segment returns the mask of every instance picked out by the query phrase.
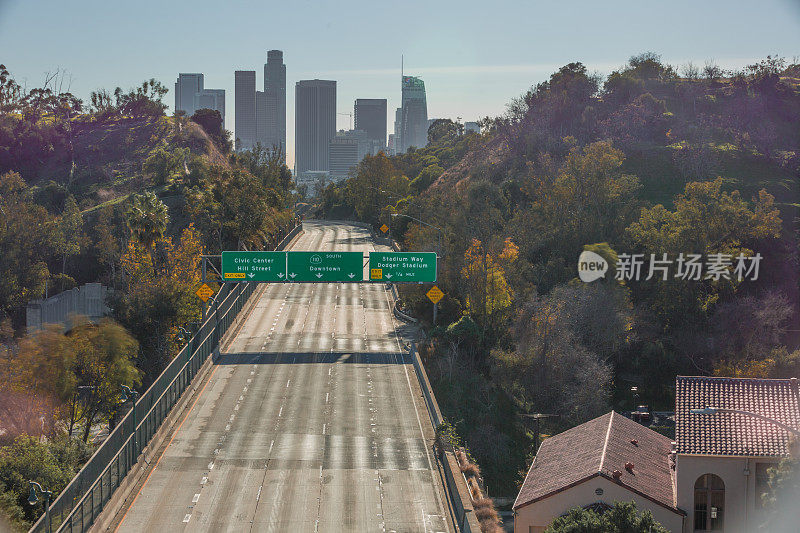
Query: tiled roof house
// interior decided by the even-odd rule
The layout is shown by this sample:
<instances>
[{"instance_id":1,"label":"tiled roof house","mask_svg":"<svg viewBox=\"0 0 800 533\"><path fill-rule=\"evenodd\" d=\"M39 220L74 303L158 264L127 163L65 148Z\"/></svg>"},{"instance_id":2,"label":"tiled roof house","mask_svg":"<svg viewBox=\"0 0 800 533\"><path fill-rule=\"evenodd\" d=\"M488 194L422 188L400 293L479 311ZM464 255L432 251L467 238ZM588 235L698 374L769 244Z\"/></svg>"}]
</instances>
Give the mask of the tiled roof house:
<instances>
[{"instance_id":1,"label":"tiled roof house","mask_svg":"<svg viewBox=\"0 0 800 533\"><path fill-rule=\"evenodd\" d=\"M676 455L677 505L689 513L684 532L704 531L745 532L757 530L766 518L761 506L761 494L767 491L767 469L789 453L790 431L780 425L800 431L800 399L797 379L770 379L678 376L676 380ZM719 412L708 414L691 413L693 409L705 409L710 407L743 411L750 414Z\"/></svg>"},{"instance_id":2,"label":"tiled roof house","mask_svg":"<svg viewBox=\"0 0 800 533\"><path fill-rule=\"evenodd\" d=\"M658 521L675 531L680 531L685 513L676 507L676 496L673 470L670 462L671 440L613 411L545 440L540 447L514 505L516 532L530 533L544 531L551 521L573 507L603 507L612 505L616 501L635 501L638 507L650 509Z\"/></svg>"},{"instance_id":3,"label":"tiled roof house","mask_svg":"<svg viewBox=\"0 0 800 533\"><path fill-rule=\"evenodd\" d=\"M797 379L769 379L678 376L676 380L675 442L614 412L609 413L545 440L540 447L514 505L516 533L534 533L544 531L551 521L576 506L602 509L618 501L635 501L639 509L649 509L660 523L672 532L693 533L703 531L738 533L757 531L767 517L761 506L761 495L767 491L768 469L790 453L792 434L800 431L800 393ZM692 410L705 410L703 415Z\"/></svg>"}]
</instances>

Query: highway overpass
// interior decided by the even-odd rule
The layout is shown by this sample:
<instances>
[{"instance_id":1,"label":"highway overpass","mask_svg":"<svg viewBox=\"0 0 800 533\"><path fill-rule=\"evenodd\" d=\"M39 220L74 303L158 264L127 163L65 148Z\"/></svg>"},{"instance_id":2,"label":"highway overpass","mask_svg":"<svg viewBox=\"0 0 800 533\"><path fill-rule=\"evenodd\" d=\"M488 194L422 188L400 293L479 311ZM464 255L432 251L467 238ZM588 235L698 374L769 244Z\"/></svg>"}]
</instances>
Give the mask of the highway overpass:
<instances>
[{"instance_id":1,"label":"highway overpass","mask_svg":"<svg viewBox=\"0 0 800 533\"><path fill-rule=\"evenodd\" d=\"M343 531L454 531L441 478L432 449L434 433L410 360L403 352L387 290L383 284L262 284L252 297L238 330L206 377L201 392L159 455L151 460L151 470L142 485L135 490L110 529L128 532L153 531L265 531L288 532ZM365 228L338 223L308 221L291 250L369 251L378 249Z\"/></svg>"}]
</instances>

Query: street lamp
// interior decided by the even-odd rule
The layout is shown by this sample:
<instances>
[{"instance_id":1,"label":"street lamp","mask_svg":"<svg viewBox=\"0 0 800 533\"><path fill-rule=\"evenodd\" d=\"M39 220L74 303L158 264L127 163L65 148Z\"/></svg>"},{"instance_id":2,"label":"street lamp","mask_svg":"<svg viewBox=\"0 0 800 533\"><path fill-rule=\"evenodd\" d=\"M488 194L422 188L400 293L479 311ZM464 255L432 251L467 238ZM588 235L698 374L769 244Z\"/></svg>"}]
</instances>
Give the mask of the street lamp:
<instances>
[{"instance_id":1,"label":"street lamp","mask_svg":"<svg viewBox=\"0 0 800 533\"><path fill-rule=\"evenodd\" d=\"M709 406L703 408L690 409L691 414L710 415L721 413L728 413L739 414L756 418L766 421L783 429L796 436L800 436L800 430L788 426L779 421L761 414L743 410L727 408L721 408Z\"/></svg>"},{"instance_id":2,"label":"street lamp","mask_svg":"<svg viewBox=\"0 0 800 533\"><path fill-rule=\"evenodd\" d=\"M392 213L391 216L392 218L399 217L404 217L415 221L419 223L438 230L439 234L439 253L443 255L442 243L442 239L445 232L439 227L419 219L406 214L398 213Z\"/></svg>"},{"instance_id":3,"label":"street lamp","mask_svg":"<svg viewBox=\"0 0 800 533\"><path fill-rule=\"evenodd\" d=\"M28 503L32 506L37 504L38 502L37 490L44 497L45 519L45 533L49 533L51 529L49 509L50 503L50 499L52 496L52 491L44 490L40 484L33 481L29 481L29 494Z\"/></svg>"},{"instance_id":4,"label":"street lamp","mask_svg":"<svg viewBox=\"0 0 800 533\"><path fill-rule=\"evenodd\" d=\"M122 403L126 403L130 399L133 405L132 409L133 423L133 430L134 456L136 456L138 448L137 437L136 400L139 393L126 385L121 385L122 390L120 398Z\"/></svg>"},{"instance_id":5,"label":"street lamp","mask_svg":"<svg viewBox=\"0 0 800 533\"><path fill-rule=\"evenodd\" d=\"M534 419L536 423L534 437L534 454L538 454L539 440L539 436L540 420L543 418L555 418L561 416L557 414L537 413L532 413L530 414L524 413L519 415L525 418Z\"/></svg>"}]
</instances>

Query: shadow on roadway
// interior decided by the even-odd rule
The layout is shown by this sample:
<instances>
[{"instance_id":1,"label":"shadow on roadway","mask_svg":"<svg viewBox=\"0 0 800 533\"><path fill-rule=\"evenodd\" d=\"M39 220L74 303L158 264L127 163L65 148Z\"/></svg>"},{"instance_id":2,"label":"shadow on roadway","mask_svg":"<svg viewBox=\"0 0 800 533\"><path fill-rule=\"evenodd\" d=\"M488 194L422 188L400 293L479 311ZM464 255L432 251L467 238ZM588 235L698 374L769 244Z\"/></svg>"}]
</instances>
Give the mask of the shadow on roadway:
<instances>
[{"instance_id":1,"label":"shadow on roadway","mask_svg":"<svg viewBox=\"0 0 800 533\"><path fill-rule=\"evenodd\" d=\"M408 353L351 352L298 353L274 352L244 352L242 353L221 353L215 359L213 364L222 365L251 364L298 364L321 363L329 364L340 363L373 364L403 364L411 362Z\"/></svg>"},{"instance_id":2,"label":"shadow on roadway","mask_svg":"<svg viewBox=\"0 0 800 533\"><path fill-rule=\"evenodd\" d=\"M362 236L364 237L335 238L332 242L335 244L357 244L368 245L370 242L369 235Z\"/></svg>"}]
</instances>

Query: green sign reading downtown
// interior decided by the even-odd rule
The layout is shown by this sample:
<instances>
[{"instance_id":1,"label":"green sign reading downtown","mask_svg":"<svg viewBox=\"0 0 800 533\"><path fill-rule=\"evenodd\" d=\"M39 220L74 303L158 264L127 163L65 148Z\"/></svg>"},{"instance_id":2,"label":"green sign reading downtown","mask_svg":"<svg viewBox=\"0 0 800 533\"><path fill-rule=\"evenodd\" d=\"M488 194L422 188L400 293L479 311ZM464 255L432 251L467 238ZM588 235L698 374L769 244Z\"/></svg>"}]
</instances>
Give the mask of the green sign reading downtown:
<instances>
[{"instance_id":1,"label":"green sign reading downtown","mask_svg":"<svg viewBox=\"0 0 800 533\"><path fill-rule=\"evenodd\" d=\"M370 252L369 257L370 281L381 281L397 283L408 282L436 282L437 272L436 253L432 252Z\"/></svg>"},{"instance_id":2,"label":"green sign reading downtown","mask_svg":"<svg viewBox=\"0 0 800 533\"><path fill-rule=\"evenodd\" d=\"M309 251L223 251L221 261L223 280L227 282L363 282L363 252ZM435 283L437 278L436 254L432 252L369 252L369 281L376 282L409 283Z\"/></svg>"},{"instance_id":3,"label":"green sign reading downtown","mask_svg":"<svg viewBox=\"0 0 800 533\"><path fill-rule=\"evenodd\" d=\"M282 282L286 280L286 251L223 251L221 260L222 272L224 281Z\"/></svg>"},{"instance_id":4,"label":"green sign reading downtown","mask_svg":"<svg viewBox=\"0 0 800 533\"><path fill-rule=\"evenodd\" d=\"M301 282L358 282L363 281L363 252L312 252L298 251L296 252L288 252L287 265L287 271L288 281Z\"/></svg>"}]
</instances>

